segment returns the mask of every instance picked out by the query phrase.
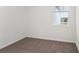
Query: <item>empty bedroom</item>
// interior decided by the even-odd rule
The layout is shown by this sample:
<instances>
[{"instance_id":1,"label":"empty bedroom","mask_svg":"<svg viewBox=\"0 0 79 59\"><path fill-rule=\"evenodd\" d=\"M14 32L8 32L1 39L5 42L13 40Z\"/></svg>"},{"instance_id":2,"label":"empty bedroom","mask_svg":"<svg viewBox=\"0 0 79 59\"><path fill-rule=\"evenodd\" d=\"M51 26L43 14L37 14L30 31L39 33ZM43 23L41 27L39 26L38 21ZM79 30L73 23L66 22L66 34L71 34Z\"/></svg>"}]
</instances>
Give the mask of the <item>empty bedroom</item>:
<instances>
[{"instance_id":1,"label":"empty bedroom","mask_svg":"<svg viewBox=\"0 0 79 59\"><path fill-rule=\"evenodd\" d=\"M77 6L0 6L0 53L78 53L79 51L79 22L78 24L79 20L79 7Z\"/></svg>"}]
</instances>

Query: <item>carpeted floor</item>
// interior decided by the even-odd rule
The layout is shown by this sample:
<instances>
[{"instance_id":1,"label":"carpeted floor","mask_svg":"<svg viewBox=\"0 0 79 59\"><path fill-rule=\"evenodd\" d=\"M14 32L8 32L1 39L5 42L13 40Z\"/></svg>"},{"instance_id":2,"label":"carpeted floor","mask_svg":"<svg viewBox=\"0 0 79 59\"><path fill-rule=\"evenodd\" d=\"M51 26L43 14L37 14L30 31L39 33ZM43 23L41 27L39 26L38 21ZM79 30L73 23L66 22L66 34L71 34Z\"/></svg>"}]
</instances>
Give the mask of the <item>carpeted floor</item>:
<instances>
[{"instance_id":1,"label":"carpeted floor","mask_svg":"<svg viewBox=\"0 0 79 59\"><path fill-rule=\"evenodd\" d=\"M75 44L73 43L60 42L56 41L48 40L44 40L33 38L26 37L28 38L24 38L24 39L17 42L11 45L0 50L0 53L77 53L78 52Z\"/></svg>"}]
</instances>

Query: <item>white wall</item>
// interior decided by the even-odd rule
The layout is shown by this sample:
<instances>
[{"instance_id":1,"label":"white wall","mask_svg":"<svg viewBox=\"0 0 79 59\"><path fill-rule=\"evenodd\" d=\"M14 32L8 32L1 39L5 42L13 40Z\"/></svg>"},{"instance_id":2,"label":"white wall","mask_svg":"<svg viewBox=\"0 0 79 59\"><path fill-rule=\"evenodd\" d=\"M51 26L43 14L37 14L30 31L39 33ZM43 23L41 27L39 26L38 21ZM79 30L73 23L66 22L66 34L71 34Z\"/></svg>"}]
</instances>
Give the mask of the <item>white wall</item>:
<instances>
[{"instance_id":1,"label":"white wall","mask_svg":"<svg viewBox=\"0 0 79 59\"><path fill-rule=\"evenodd\" d=\"M75 40L74 41L75 37L75 31L74 26L75 28L74 21L74 15L75 14L69 13L72 14L72 18L71 16L70 19L67 25L53 25L53 23L54 19L55 21L54 16L52 12L54 10L53 7L0 7L0 48L4 47L12 43L21 39L25 37L30 37L41 38L55 40L61 41L74 42Z\"/></svg>"},{"instance_id":2,"label":"white wall","mask_svg":"<svg viewBox=\"0 0 79 59\"><path fill-rule=\"evenodd\" d=\"M76 7L76 33L77 37L76 44L79 51L79 7Z\"/></svg>"},{"instance_id":3,"label":"white wall","mask_svg":"<svg viewBox=\"0 0 79 59\"><path fill-rule=\"evenodd\" d=\"M55 20L54 17L54 13L52 13L54 9L54 7L36 7L30 6L32 7L26 7L27 10L28 8L29 13L28 11L28 17L25 19L28 19L28 24L27 22L28 26L28 30L27 28L28 32L27 30L28 34L28 37L42 38L47 39L56 40L60 41L75 42L76 37L75 34L75 23L74 20L75 22L74 17L74 9L75 8L71 7L71 10L73 13L70 12L71 17L70 15L68 24L64 25L63 24L61 25L53 25L53 21ZM26 15L27 15L27 11L26 10Z\"/></svg>"},{"instance_id":4,"label":"white wall","mask_svg":"<svg viewBox=\"0 0 79 59\"><path fill-rule=\"evenodd\" d=\"M0 5L0 48L4 47L10 44L23 38L27 36L27 33L26 30L27 32L26 23L27 22L25 18L25 11L24 7L1 7Z\"/></svg>"}]
</instances>

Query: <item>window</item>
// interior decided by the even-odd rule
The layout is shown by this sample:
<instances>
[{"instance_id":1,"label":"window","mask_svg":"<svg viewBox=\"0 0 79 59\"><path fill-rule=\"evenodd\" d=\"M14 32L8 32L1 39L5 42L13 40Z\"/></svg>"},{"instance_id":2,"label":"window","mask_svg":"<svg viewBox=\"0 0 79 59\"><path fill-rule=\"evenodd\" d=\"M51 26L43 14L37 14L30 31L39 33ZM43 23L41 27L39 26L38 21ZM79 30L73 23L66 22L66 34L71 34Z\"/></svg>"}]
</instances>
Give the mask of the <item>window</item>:
<instances>
[{"instance_id":1,"label":"window","mask_svg":"<svg viewBox=\"0 0 79 59\"><path fill-rule=\"evenodd\" d=\"M56 24L67 24L69 16L69 7L65 6L55 6L55 20Z\"/></svg>"}]
</instances>

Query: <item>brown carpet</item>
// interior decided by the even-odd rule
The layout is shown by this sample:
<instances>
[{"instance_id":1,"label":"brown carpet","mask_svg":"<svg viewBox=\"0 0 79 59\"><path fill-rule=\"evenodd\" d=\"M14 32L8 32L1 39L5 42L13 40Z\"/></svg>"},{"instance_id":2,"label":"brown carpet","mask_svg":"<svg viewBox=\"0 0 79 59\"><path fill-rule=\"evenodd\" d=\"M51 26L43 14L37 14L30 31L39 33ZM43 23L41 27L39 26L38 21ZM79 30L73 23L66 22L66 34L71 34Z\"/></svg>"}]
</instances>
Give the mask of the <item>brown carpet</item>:
<instances>
[{"instance_id":1,"label":"brown carpet","mask_svg":"<svg viewBox=\"0 0 79 59\"><path fill-rule=\"evenodd\" d=\"M11 45L0 50L0 53L77 53L78 52L75 44L73 43L60 42L56 41L48 40L44 40L33 38L26 37L28 38L24 38L24 39L17 42Z\"/></svg>"}]
</instances>

